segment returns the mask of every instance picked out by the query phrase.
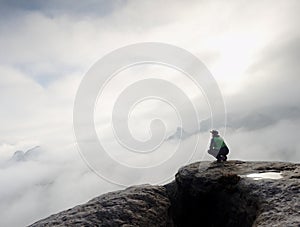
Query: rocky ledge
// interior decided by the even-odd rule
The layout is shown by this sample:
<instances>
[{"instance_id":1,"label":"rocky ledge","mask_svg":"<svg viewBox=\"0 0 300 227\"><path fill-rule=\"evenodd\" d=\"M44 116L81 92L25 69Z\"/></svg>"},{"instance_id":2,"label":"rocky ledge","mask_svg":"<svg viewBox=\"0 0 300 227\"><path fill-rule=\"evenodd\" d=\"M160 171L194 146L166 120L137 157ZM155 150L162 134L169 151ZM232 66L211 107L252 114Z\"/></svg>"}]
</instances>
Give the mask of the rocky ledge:
<instances>
[{"instance_id":1,"label":"rocky ledge","mask_svg":"<svg viewBox=\"0 0 300 227\"><path fill-rule=\"evenodd\" d=\"M277 162L255 162L229 161L224 163L198 162L181 168L176 175L174 181L164 186L141 185L128 188L124 190L108 193L93 199L86 203L56 214L32 224L31 226L147 226L243 226L300 226L300 164ZM270 175L262 178L254 178L251 174L266 173Z\"/></svg>"}]
</instances>

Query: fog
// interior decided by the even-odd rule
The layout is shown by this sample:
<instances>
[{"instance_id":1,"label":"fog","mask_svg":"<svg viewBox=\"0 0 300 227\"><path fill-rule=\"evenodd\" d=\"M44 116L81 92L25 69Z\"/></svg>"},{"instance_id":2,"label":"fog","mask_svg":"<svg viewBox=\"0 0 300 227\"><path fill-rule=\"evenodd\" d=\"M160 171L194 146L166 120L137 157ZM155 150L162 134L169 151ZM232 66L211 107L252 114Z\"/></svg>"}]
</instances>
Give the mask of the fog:
<instances>
[{"instance_id":1,"label":"fog","mask_svg":"<svg viewBox=\"0 0 300 227\"><path fill-rule=\"evenodd\" d=\"M126 176L127 185L143 183L163 183L172 180L171 176L184 164L189 162L214 159L206 153L210 137L209 130L213 127L220 131L230 149L229 159L300 162L300 148L297 137L300 123L299 78L299 49L300 45L299 18L300 3L296 0L280 1L225 1L147 1L52 1L43 2L32 0L22 2L0 0L0 107L0 226L24 226L49 215L87 201L103 193L124 188L115 181L123 165L132 169ZM77 90L86 73L103 56L121 47L140 42L163 42L180 47L190 52L204 63L215 79L222 93L226 108L227 123L215 118L212 126L210 111L205 95L181 72L162 66L137 66L120 73L107 86L95 107L95 123L97 133L112 161L101 175L91 167L78 147L73 128L73 108ZM117 141L111 123L111 112L118 96L126 88L140 79L154 78L170 82L186 94L197 110L197 132L184 128L192 136L182 139L167 140L180 126L180 119L173 107L159 100L148 100L137 103L127 121L133 138L143 141L160 132L160 128L150 127L152 119L159 119L165 124L165 140L156 152L143 154L126 151ZM184 112L189 110L185 103L180 103L178 108ZM151 168L151 178L141 170L146 167ZM154 165L165 162L169 165L156 169ZM15 151L23 151L25 156L15 157ZM177 152L181 143L187 152ZM37 146L30 155L25 152ZM199 140L197 146L193 143L196 136ZM101 155L96 153L95 160L101 159ZM166 89L166 95L175 96ZM187 125L194 123L187 120ZM110 175L114 180L106 178Z\"/></svg>"}]
</instances>

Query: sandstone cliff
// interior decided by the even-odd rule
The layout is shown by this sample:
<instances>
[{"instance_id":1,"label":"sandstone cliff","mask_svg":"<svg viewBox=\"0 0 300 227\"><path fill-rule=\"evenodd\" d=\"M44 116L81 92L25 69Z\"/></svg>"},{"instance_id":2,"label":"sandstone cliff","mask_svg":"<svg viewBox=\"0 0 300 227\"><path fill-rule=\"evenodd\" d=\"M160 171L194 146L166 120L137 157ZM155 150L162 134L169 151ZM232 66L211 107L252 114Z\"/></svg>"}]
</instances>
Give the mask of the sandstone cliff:
<instances>
[{"instance_id":1,"label":"sandstone cliff","mask_svg":"<svg viewBox=\"0 0 300 227\"><path fill-rule=\"evenodd\" d=\"M181 168L176 175L175 181L163 186L142 185L130 187L124 190L108 193L93 199L84 204L51 216L35 223L30 226L140 226L246 226L300 226L300 164L277 162L253 162L229 161L224 163L198 162ZM262 177L251 174L265 173L270 174Z\"/></svg>"}]
</instances>

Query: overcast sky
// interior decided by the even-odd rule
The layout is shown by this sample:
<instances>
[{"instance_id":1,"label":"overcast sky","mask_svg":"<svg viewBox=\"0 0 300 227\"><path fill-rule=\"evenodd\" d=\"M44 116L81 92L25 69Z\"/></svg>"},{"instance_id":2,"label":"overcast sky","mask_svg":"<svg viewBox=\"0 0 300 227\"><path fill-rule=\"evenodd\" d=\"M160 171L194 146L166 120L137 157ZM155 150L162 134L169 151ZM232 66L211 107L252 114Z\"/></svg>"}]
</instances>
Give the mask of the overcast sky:
<instances>
[{"instance_id":1,"label":"overcast sky","mask_svg":"<svg viewBox=\"0 0 300 227\"><path fill-rule=\"evenodd\" d=\"M251 160L300 161L300 145L298 141L300 118L299 60L300 56L300 2L296 0L261 1L167 1L77 0L22 1L12 0L0 0L0 145L0 226L22 226L51 214L84 202L104 192L121 188L102 179L89 169L78 152L73 130L73 106L77 89L85 74L96 61L113 50L139 42L159 42L171 44L186 49L204 63L217 81L226 104L227 120L225 139L231 151L229 159ZM141 156L121 151L121 147L116 143L109 119L110 112L117 97L124 88L138 79L152 77L167 80L181 89L198 108L200 121L209 121L209 110L203 94L178 71L161 66L139 66L122 73L108 85L100 102L95 108L98 136L103 137L111 156L118 162L137 167L150 166L168 159L173 154L168 151L179 145L180 140L164 145L162 150L151 155ZM155 100L148 100L136 106L128 123L133 136L141 140L147 140L151 134L149 127L149 119L160 118L167 126L166 136L175 132L180 122L170 106ZM213 160L206 152L209 139L209 125L202 124L199 134L199 145L192 160ZM16 150L25 151L36 146L40 146L37 157L32 160L17 162L10 160ZM128 182L141 183L149 182L137 173L128 177ZM224 133L224 125L218 123L214 126ZM113 165L107 171L114 173L118 166ZM162 175L158 170L152 175ZM175 170L181 167L173 164Z\"/></svg>"}]
</instances>

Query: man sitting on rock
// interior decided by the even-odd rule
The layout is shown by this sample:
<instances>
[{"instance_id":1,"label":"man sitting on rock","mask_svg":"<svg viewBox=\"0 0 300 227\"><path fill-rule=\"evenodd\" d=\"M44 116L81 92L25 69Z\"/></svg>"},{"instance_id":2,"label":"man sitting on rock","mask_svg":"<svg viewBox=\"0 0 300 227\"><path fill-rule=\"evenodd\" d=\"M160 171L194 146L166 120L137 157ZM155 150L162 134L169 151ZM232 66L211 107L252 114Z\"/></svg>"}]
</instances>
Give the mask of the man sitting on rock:
<instances>
[{"instance_id":1,"label":"man sitting on rock","mask_svg":"<svg viewBox=\"0 0 300 227\"><path fill-rule=\"evenodd\" d=\"M208 153L215 157L217 160L217 162L227 161L227 155L229 152L229 150L223 138L221 137L220 136L218 131L216 130L211 130L210 133L212 134L212 138L210 143L210 147L208 151Z\"/></svg>"}]
</instances>

